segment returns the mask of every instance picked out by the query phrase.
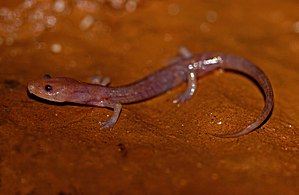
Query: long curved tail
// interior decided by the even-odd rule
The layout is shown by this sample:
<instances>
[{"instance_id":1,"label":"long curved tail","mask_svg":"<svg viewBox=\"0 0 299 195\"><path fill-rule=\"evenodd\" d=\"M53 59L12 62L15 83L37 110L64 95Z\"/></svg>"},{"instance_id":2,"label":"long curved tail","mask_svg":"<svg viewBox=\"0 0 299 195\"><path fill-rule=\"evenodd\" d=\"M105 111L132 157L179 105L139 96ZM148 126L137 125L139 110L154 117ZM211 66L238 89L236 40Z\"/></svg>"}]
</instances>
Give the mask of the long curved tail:
<instances>
[{"instance_id":1,"label":"long curved tail","mask_svg":"<svg viewBox=\"0 0 299 195\"><path fill-rule=\"evenodd\" d=\"M238 132L231 134L226 134L216 135L214 136L225 138L233 138L245 135L249 133L259 127L269 116L270 115L273 108L274 102L274 96L272 87L270 82L268 78L262 70L256 66L245 59L241 57L229 54L221 54L217 56L219 56L221 60L219 63L221 69L228 70L236 71L242 73L246 75L252 79L257 82L264 95L265 103L262 113L256 118L254 122L253 122L244 129Z\"/></svg>"}]
</instances>

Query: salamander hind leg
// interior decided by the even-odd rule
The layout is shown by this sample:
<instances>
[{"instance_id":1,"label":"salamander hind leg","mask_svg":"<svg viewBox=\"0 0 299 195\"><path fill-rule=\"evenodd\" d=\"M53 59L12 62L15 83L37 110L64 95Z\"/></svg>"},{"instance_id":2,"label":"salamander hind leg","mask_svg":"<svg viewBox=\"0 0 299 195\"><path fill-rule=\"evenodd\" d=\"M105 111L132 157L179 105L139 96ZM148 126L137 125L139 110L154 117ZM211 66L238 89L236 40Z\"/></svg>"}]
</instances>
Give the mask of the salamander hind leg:
<instances>
[{"instance_id":1,"label":"salamander hind leg","mask_svg":"<svg viewBox=\"0 0 299 195\"><path fill-rule=\"evenodd\" d=\"M118 103L114 104L108 105L105 106L113 109L113 114L111 118L107 121L101 122L99 122L99 124L101 127L101 129L106 128L112 128L116 123L119 117L121 111L122 105Z\"/></svg>"},{"instance_id":2,"label":"salamander hind leg","mask_svg":"<svg viewBox=\"0 0 299 195\"><path fill-rule=\"evenodd\" d=\"M196 71L192 65L191 64L188 68L187 74L188 78L188 86L186 90L182 93L178 95L178 96L174 101L173 99L173 103L178 104L186 101L191 98L194 94L196 90L197 86L197 80Z\"/></svg>"}]
</instances>

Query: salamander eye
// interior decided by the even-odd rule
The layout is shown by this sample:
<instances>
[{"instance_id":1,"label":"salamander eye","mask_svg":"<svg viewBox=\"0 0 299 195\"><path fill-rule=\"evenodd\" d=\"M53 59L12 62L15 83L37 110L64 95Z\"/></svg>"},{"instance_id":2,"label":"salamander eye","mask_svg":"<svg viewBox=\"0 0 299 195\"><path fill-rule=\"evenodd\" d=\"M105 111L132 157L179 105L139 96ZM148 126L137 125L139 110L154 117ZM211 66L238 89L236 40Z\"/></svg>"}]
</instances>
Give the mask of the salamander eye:
<instances>
[{"instance_id":1,"label":"salamander eye","mask_svg":"<svg viewBox=\"0 0 299 195\"><path fill-rule=\"evenodd\" d=\"M45 88L46 91L51 91L52 90L52 86L50 85L46 85Z\"/></svg>"}]
</instances>

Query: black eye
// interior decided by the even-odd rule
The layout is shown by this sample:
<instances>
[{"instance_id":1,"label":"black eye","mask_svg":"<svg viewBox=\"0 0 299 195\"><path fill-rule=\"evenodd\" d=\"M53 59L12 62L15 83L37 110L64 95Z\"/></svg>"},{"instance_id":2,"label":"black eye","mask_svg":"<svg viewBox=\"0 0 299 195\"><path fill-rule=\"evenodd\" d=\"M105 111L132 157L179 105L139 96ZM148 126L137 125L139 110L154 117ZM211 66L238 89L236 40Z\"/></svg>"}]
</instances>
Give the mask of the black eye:
<instances>
[{"instance_id":1,"label":"black eye","mask_svg":"<svg viewBox=\"0 0 299 195\"><path fill-rule=\"evenodd\" d=\"M46 91L51 91L52 90L52 86L50 85L46 85L45 88Z\"/></svg>"}]
</instances>

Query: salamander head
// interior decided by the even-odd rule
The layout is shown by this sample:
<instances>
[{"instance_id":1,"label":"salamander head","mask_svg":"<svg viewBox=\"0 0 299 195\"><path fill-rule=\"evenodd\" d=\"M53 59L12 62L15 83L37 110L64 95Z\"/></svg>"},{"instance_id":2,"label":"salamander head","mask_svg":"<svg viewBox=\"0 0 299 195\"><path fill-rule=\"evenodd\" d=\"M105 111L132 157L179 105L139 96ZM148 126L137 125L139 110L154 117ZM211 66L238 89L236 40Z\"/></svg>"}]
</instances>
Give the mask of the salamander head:
<instances>
[{"instance_id":1,"label":"salamander head","mask_svg":"<svg viewBox=\"0 0 299 195\"><path fill-rule=\"evenodd\" d=\"M61 77L52 78L48 75L45 75L43 78L35 80L30 81L28 84L28 91L32 94L44 99L57 102L65 102L71 100L70 96L74 95L74 90L79 88L77 87L80 86L80 82L77 81L73 79Z\"/></svg>"}]
</instances>

